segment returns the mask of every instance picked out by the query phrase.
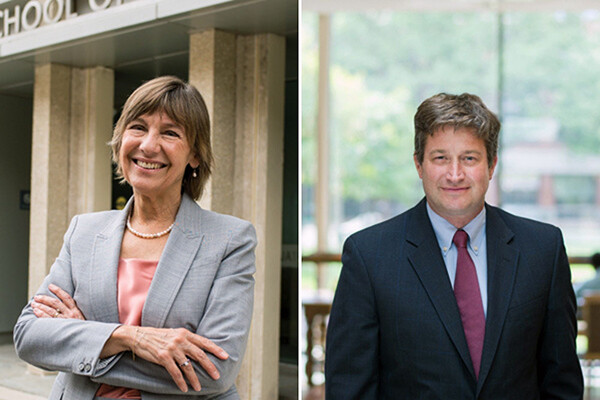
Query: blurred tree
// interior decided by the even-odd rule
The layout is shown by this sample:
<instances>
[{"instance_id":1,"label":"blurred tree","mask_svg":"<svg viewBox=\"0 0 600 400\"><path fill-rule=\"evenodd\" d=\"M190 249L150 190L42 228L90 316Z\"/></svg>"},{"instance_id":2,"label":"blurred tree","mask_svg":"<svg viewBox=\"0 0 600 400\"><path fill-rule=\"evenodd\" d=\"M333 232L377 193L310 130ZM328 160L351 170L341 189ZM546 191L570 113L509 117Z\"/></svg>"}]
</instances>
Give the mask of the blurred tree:
<instances>
[{"instance_id":1,"label":"blurred tree","mask_svg":"<svg viewBox=\"0 0 600 400\"><path fill-rule=\"evenodd\" d=\"M597 106L600 100L600 80L597 75L600 70L600 15L596 10L580 13L513 13L505 16L505 84L504 99L506 116L526 116L531 118L549 116L557 119L560 124L559 139L565 143L574 151L582 153L596 153L600 146L600 110Z\"/></svg>"},{"instance_id":2,"label":"blurred tree","mask_svg":"<svg viewBox=\"0 0 600 400\"><path fill-rule=\"evenodd\" d=\"M313 13L303 12L303 33L301 38L302 54L302 92L301 110L302 126L302 185L313 186L316 176L316 146L318 78L318 17Z\"/></svg>"},{"instance_id":3,"label":"blurred tree","mask_svg":"<svg viewBox=\"0 0 600 400\"><path fill-rule=\"evenodd\" d=\"M497 72L495 27L496 19L493 14L407 13L379 13L363 14L341 13L334 16L332 31L332 123L331 130L334 158L331 165L339 165L337 176L342 183L341 196L346 200L350 199L361 202L377 200L395 201L409 207L423 196L413 161L413 117L417 106L426 98L443 91L456 93L468 91L480 94L488 104L494 104Z\"/></svg>"},{"instance_id":4,"label":"blurred tree","mask_svg":"<svg viewBox=\"0 0 600 400\"><path fill-rule=\"evenodd\" d=\"M337 13L332 16L331 101L331 124L332 182L341 186L331 190L344 201L367 202L377 200L395 201L410 207L422 195L412 160L413 144L412 119L417 106L427 97L440 92L460 93L469 92L479 94L492 110L498 111L498 80L504 79L503 102L504 117L553 118L559 123L559 140L580 153L596 153L600 147L600 90L600 11L579 12L510 13L503 16L504 48L502 78L498 66L499 15L489 12L458 13L414 12ZM303 184L313 184L316 161L315 134L316 124L317 18L309 13L303 13Z\"/></svg>"}]
</instances>

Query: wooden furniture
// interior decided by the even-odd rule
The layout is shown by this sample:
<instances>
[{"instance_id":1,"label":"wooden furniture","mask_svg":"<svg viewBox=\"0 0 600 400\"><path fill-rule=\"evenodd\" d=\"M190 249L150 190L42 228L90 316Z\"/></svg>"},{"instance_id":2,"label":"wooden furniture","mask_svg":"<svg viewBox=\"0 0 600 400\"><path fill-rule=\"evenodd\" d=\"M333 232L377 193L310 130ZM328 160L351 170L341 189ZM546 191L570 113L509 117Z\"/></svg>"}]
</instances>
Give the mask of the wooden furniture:
<instances>
[{"instance_id":1,"label":"wooden furniture","mask_svg":"<svg viewBox=\"0 0 600 400\"><path fill-rule=\"evenodd\" d=\"M589 359L600 359L600 292L586 296L582 308L582 314L585 325L585 333L588 339L588 346L587 351L584 355L584 358Z\"/></svg>"},{"instance_id":2,"label":"wooden furniture","mask_svg":"<svg viewBox=\"0 0 600 400\"><path fill-rule=\"evenodd\" d=\"M303 302L304 311L307 323L307 334L306 332L307 346L306 353L307 359L305 370L309 387L315 386L313 379L314 373L324 373L324 361L326 341L326 332L327 322L331 308L331 303L326 301L307 301Z\"/></svg>"},{"instance_id":3,"label":"wooden furniture","mask_svg":"<svg viewBox=\"0 0 600 400\"><path fill-rule=\"evenodd\" d=\"M325 297L307 298L303 296L302 302L306 321L306 360L305 371L308 383L310 389L316 389L322 382L315 382L314 375L319 373L324 374L324 366L327 323L331 308L331 298ZM304 255L301 262L311 262L316 264L317 268L317 275L319 275L319 271L329 263L336 263L341 261L341 254L337 253L330 253L319 252L309 255Z\"/></svg>"}]
</instances>

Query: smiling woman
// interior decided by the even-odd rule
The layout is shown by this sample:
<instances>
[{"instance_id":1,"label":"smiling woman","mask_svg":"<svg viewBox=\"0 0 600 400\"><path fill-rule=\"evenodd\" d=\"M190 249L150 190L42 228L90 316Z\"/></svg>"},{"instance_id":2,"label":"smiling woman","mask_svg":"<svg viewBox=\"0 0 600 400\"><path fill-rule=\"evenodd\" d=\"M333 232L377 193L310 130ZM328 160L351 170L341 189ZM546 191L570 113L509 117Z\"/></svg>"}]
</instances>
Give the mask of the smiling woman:
<instances>
[{"instance_id":1,"label":"smiling woman","mask_svg":"<svg viewBox=\"0 0 600 400\"><path fill-rule=\"evenodd\" d=\"M164 77L153 80L138 88L130 97L124 107L123 113L116 125L112 141L113 161L117 164L116 175L127 180L124 167L129 165L128 161L122 158L121 147L130 145L128 136L146 139L138 144L144 148L138 149L138 157L145 151L155 151L159 147L171 154L171 145L180 145L188 148L179 148L178 157L190 156L195 157L184 164L183 176L181 178L182 190L195 199L201 196L205 183L210 175L213 158L210 142L210 126L208 112L201 96L193 86L189 85L173 90L176 83L181 82L177 78ZM162 139L155 142L153 138ZM197 179L192 176L196 172ZM133 141L133 145L139 142ZM129 153L124 157L130 157Z\"/></svg>"},{"instance_id":2,"label":"smiling woman","mask_svg":"<svg viewBox=\"0 0 600 400\"><path fill-rule=\"evenodd\" d=\"M60 254L32 302L25 307L15 327L15 344L19 356L30 363L45 369L61 371L54 385L50 399L70 398L85 399L105 398L140 399L147 394L166 399L177 398L191 387L192 391L186 398L239 399L234 383L245 351L253 305L255 230L249 222L201 209L194 200L199 198L210 174L212 162L208 113L200 93L192 86L174 77L160 77L145 83L130 96L116 125L111 143L118 175L133 187L133 196L123 210L79 215L71 222Z\"/></svg>"},{"instance_id":3,"label":"smiling woman","mask_svg":"<svg viewBox=\"0 0 600 400\"><path fill-rule=\"evenodd\" d=\"M169 119L169 117L160 112L142 115L128 124L122 138L119 160L124 179L132 185L134 192L141 196L151 196L156 193L175 199L179 196L185 171L188 166L194 170L198 167L199 163L196 156L192 151L184 134L185 130Z\"/></svg>"}]
</instances>

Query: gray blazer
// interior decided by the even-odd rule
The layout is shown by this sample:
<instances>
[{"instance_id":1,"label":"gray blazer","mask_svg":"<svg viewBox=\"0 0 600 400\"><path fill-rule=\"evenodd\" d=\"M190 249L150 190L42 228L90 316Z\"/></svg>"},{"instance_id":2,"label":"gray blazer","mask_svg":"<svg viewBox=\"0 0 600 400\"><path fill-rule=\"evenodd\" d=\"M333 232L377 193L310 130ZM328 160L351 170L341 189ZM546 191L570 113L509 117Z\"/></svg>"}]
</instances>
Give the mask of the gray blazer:
<instances>
[{"instance_id":1,"label":"gray blazer","mask_svg":"<svg viewBox=\"0 0 600 400\"><path fill-rule=\"evenodd\" d=\"M142 312L142 325L163 328L184 328L210 339L230 355L225 361L208 354L222 376L214 381L193 361L202 389L199 393L189 387L188 393L181 393L164 367L139 358L134 361L129 351L101 360L99 354L110 335L119 325L117 298L117 267L126 218L132 205L131 199L123 211L108 211L81 215L74 217L65 235L62 250L37 293L52 295L47 288L50 283L56 284L72 296L87 320L36 318L29 303L23 310L14 329L15 347L20 358L43 369L59 371L50 396L51 400L91 400L101 383L139 389L144 400L163 399L239 399L234 383L244 354L252 315L256 236L251 223L202 209L188 196L184 195L171 233L161 257Z\"/></svg>"}]
</instances>

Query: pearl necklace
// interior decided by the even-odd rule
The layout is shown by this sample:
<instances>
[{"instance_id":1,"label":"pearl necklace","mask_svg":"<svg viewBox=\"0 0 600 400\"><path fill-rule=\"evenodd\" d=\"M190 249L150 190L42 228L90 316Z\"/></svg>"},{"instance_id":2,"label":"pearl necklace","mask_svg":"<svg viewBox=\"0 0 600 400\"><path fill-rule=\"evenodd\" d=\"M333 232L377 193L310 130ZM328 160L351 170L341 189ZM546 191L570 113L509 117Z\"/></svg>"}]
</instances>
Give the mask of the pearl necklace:
<instances>
[{"instance_id":1,"label":"pearl necklace","mask_svg":"<svg viewBox=\"0 0 600 400\"><path fill-rule=\"evenodd\" d=\"M142 233L134 229L131 225L130 220L130 216L128 216L126 224L128 230L136 236L145 239L150 239L159 238L169 233L172 229L174 225L174 223L173 223L166 229L160 232L156 233L149 233L151 234Z\"/></svg>"}]
</instances>

